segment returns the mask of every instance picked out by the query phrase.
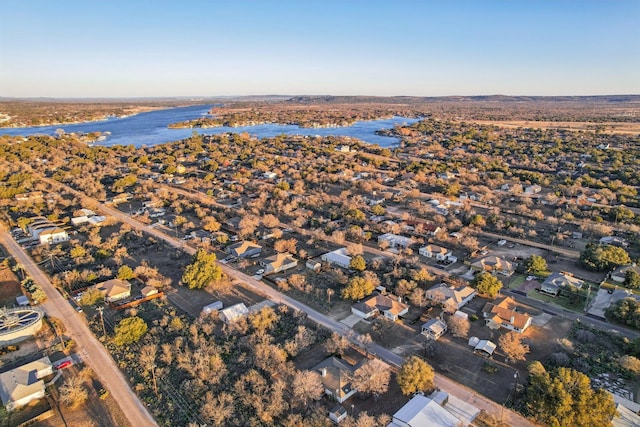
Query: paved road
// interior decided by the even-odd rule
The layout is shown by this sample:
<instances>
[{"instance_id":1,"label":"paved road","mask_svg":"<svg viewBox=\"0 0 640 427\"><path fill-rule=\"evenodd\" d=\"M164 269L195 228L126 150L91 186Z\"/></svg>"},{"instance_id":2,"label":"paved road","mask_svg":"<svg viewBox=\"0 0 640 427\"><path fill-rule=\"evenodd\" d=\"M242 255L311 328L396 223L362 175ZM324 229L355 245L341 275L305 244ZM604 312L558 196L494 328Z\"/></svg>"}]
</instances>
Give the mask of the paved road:
<instances>
[{"instance_id":1,"label":"paved road","mask_svg":"<svg viewBox=\"0 0 640 427\"><path fill-rule=\"evenodd\" d=\"M611 324L606 321L565 309L556 305L553 305L533 299L508 289L501 289L502 294L507 295L519 302L528 306L534 307L542 311L571 320L576 321L576 320L589 325L599 330L608 332L617 333L629 338L636 338L640 337L640 332L618 325Z\"/></svg>"},{"instance_id":2,"label":"paved road","mask_svg":"<svg viewBox=\"0 0 640 427\"><path fill-rule=\"evenodd\" d=\"M85 361L94 371L102 383L111 393L132 426L158 426L155 421L132 390L111 356L91 332L82 316L74 310L61 294L57 291L48 278L39 268L22 248L13 239L4 228L0 232L0 242L23 267L26 272L43 290L47 296L47 300L42 306L48 315L60 319L66 327L66 335L74 340L85 356Z\"/></svg>"},{"instance_id":3,"label":"paved road","mask_svg":"<svg viewBox=\"0 0 640 427\"><path fill-rule=\"evenodd\" d=\"M359 334L340 322L325 315L300 302L281 293L268 285L230 267L224 264L219 264L227 275L243 282L273 301L307 313L309 319L347 338L355 344L359 344ZM499 413L503 414L505 422L514 426L536 426L512 410L506 410L500 405L440 374L436 374L435 379L436 386L442 390L476 407L494 415ZM120 211L100 203L96 200L52 180L48 180L53 184L61 188L72 191L87 201L99 206L101 211L112 216L136 229L143 231L165 241L173 247L181 249L191 255L195 253L195 249L153 227L143 224ZM370 352L374 353L381 359L393 366L398 367L402 364L404 358L375 343L371 343L367 347Z\"/></svg>"}]
</instances>

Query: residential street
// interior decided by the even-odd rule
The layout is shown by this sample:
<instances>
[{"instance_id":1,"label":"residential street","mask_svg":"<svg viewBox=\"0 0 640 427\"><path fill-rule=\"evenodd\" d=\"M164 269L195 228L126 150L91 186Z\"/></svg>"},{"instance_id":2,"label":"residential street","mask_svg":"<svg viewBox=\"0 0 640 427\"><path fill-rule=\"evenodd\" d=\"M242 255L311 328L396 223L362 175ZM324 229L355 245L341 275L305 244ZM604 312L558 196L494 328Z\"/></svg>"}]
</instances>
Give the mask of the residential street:
<instances>
[{"instance_id":1,"label":"residential street","mask_svg":"<svg viewBox=\"0 0 640 427\"><path fill-rule=\"evenodd\" d=\"M219 264L227 275L243 282L265 295L272 301L285 304L295 309L306 313L310 319L334 332L346 337L353 343L358 344L358 334L348 327L338 321L316 311L302 303L287 296L272 288L266 284L223 264ZM442 375L436 373L435 380L437 387L465 402L494 415L502 413L506 422L514 426L532 426L536 425L511 410L506 410L500 405L478 394L461 384L455 382ZM112 216L136 229L143 231L165 241L175 248L180 248L190 255L194 254L196 250L180 241L154 228L141 223L121 211L99 203L98 201L76 192L79 195L97 205L102 212ZM403 358L389 350L371 342L368 346L369 351L391 365L398 367L402 364ZM60 187L60 183L55 183Z\"/></svg>"},{"instance_id":2,"label":"residential street","mask_svg":"<svg viewBox=\"0 0 640 427\"><path fill-rule=\"evenodd\" d=\"M82 314L77 313L52 284L48 278L4 228L0 232L0 242L23 267L26 272L43 290L47 296L47 300L42 306L48 315L60 319L64 323L66 330L64 334L75 341L80 352L86 354L84 362L90 366L104 386L110 392L133 427L142 426L157 426L156 422L132 390L109 353L94 336L88 327Z\"/></svg>"}]
</instances>

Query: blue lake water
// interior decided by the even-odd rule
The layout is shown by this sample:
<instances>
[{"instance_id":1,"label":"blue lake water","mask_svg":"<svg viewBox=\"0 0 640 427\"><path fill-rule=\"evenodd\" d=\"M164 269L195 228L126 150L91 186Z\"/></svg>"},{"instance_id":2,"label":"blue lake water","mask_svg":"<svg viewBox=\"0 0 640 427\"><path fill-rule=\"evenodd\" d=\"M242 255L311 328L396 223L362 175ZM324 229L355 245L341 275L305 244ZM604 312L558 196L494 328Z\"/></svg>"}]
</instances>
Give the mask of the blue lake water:
<instances>
[{"instance_id":1,"label":"blue lake water","mask_svg":"<svg viewBox=\"0 0 640 427\"><path fill-rule=\"evenodd\" d=\"M68 133L111 132L110 136L98 145L118 145L150 146L178 140L189 137L193 131L203 134L217 134L229 132L238 133L246 132L259 138L272 137L283 134L292 135L350 136L372 144L377 144L383 147L394 146L400 141L396 138L376 135L374 131L391 128L397 124L410 124L420 120L400 117L396 117L389 119L357 122L351 126L332 128L304 128L294 125L284 125L272 124L238 127L224 127L205 129L167 129L169 124L198 118L206 114L213 105L200 105L198 106L181 107L142 113L128 117L111 119L103 121L51 126L16 128L0 128L0 135L19 135L26 136L38 134L54 135L57 129L63 129Z\"/></svg>"}]
</instances>

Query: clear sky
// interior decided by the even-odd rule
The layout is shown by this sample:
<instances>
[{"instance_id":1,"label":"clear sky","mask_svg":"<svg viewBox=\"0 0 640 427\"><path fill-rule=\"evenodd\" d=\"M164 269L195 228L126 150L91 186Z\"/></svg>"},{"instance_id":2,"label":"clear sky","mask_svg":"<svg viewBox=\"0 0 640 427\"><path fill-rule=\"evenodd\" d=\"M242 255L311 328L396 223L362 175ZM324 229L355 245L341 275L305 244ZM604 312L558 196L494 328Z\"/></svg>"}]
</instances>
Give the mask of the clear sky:
<instances>
[{"instance_id":1,"label":"clear sky","mask_svg":"<svg viewBox=\"0 0 640 427\"><path fill-rule=\"evenodd\" d=\"M368 0L228 1L46 0L5 0L0 6L0 96L35 97L108 97L296 94L441 96L446 95L567 95L640 94L640 0L504 0L450 0L382 1Z\"/></svg>"}]
</instances>

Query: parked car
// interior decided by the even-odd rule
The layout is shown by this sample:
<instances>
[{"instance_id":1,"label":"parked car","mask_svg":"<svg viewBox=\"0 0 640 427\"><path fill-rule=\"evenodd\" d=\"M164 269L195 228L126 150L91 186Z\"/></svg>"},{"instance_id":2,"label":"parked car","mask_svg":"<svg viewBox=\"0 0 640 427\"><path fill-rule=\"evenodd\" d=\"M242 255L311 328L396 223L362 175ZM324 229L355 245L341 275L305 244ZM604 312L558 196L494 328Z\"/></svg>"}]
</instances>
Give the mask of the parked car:
<instances>
[{"instance_id":1,"label":"parked car","mask_svg":"<svg viewBox=\"0 0 640 427\"><path fill-rule=\"evenodd\" d=\"M59 370L62 369L66 368L73 365L73 364L72 360L68 360L70 359L66 360L65 360L55 365L54 367Z\"/></svg>"},{"instance_id":2,"label":"parked car","mask_svg":"<svg viewBox=\"0 0 640 427\"><path fill-rule=\"evenodd\" d=\"M257 270L256 274L259 275L260 275L264 274L265 270L264 269L261 269Z\"/></svg>"}]
</instances>

